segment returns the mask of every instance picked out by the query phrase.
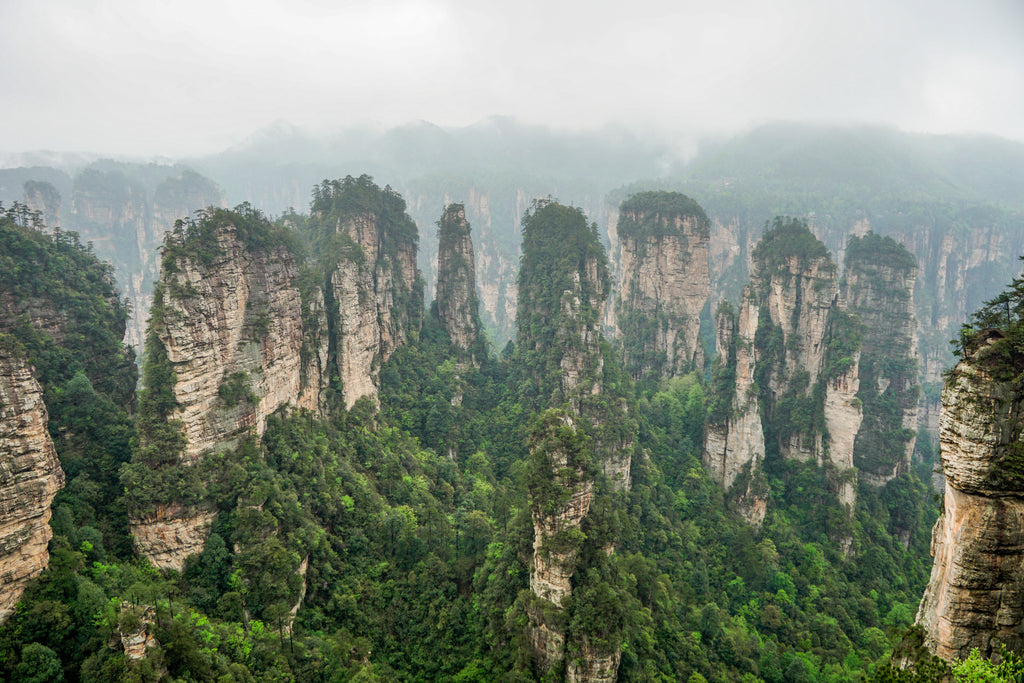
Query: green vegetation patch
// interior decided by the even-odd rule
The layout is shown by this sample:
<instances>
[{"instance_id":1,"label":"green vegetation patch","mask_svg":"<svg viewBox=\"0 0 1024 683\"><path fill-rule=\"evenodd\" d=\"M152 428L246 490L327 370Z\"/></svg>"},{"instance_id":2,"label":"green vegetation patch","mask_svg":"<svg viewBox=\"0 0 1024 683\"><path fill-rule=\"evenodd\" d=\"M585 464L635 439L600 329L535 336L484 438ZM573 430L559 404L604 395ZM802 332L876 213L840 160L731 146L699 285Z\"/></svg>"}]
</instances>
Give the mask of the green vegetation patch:
<instances>
[{"instance_id":1,"label":"green vegetation patch","mask_svg":"<svg viewBox=\"0 0 1024 683\"><path fill-rule=\"evenodd\" d=\"M694 221L697 233L704 238L708 238L710 231L710 222L703 208L695 201L682 193L667 191L649 191L634 194L620 204L617 228L620 239L628 235L640 243L651 237L659 238L671 234L680 234L680 230L674 222L678 219L690 219Z\"/></svg>"}]
</instances>

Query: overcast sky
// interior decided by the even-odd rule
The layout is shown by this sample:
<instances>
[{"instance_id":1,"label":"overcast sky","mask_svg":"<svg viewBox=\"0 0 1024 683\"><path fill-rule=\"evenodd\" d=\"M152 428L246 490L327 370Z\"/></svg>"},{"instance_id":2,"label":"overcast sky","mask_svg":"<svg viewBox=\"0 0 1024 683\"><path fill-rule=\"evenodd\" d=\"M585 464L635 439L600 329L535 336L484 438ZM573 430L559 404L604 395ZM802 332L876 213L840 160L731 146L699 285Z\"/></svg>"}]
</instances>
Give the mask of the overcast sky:
<instances>
[{"instance_id":1,"label":"overcast sky","mask_svg":"<svg viewBox=\"0 0 1024 683\"><path fill-rule=\"evenodd\" d=\"M468 125L495 113L556 127L593 128L616 121L638 132L680 137L734 132L767 120L883 123L923 132L988 132L1024 141L1024 0L653 0L568 2L529 0L0 0L0 150L10 152L44 149L174 157L220 150L281 119L320 132L355 124L394 125L421 119L448 126Z\"/></svg>"}]
</instances>

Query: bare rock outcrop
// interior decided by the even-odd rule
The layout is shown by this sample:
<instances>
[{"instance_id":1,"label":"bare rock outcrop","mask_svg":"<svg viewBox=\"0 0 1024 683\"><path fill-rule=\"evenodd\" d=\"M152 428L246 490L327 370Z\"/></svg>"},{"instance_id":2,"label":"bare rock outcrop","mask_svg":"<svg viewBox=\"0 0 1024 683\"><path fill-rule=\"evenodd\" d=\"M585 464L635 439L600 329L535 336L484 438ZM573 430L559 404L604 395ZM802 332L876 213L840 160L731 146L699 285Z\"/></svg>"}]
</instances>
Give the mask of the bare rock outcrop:
<instances>
[{"instance_id":1,"label":"bare rock outcrop","mask_svg":"<svg viewBox=\"0 0 1024 683\"><path fill-rule=\"evenodd\" d=\"M5 620L11 613L29 581L41 573L46 567L49 559L47 546L52 534L49 524L51 513L50 504L65 480L47 425L47 411L42 399L42 390L33 375L31 367L0 336L0 621Z\"/></svg>"},{"instance_id":2,"label":"bare rock outcrop","mask_svg":"<svg viewBox=\"0 0 1024 683\"><path fill-rule=\"evenodd\" d=\"M712 371L716 386L716 393L706 429L704 449L704 464L710 476L728 491L741 473L757 471L764 456L764 436L755 381L756 357L755 336L758 325L759 308L750 296L745 296L738 316L730 305L721 306L716 315L716 360Z\"/></svg>"},{"instance_id":3,"label":"bare rock outcrop","mask_svg":"<svg viewBox=\"0 0 1024 683\"><path fill-rule=\"evenodd\" d=\"M864 409L864 424L858 435L854 450L854 461L862 481L874 486L881 486L909 470L916 437L919 395L916 328L913 294L917 271L916 260L906 249L891 239L870 233L849 240L842 290L849 310L859 317L864 326L860 365L861 389L859 393Z\"/></svg>"},{"instance_id":4,"label":"bare rock outcrop","mask_svg":"<svg viewBox=\"0 0 1024 683\"><path fill-rule=\"evenodd\" d=\"M141 356L145 335L146 324L153 301L153 284L157 278L161 264L159 249L166 232L171 230L177 220L187 218L206 206L224 206L224 194L216 184L192 171L174 169L154 187L147 188L129 165L109 169L87 168L76 176L71 197L71 211L64 223L82 235L83 241L93 242L98 256L114 264L118 281L131 305L125 340Z\"/></svg>"},{"instance_id":5,"label":"bare rock outcrop","mask_svg":"<svg viewBox=\"0 0 1024 683\"><path fill-rule=\"evenodd\" d=\"M473 359L473 352L482 352L477 298L475 260L472 240L464 206L460 204L450 204L445 210L439 222L438 275L435 298L438 316L442 325L454 347Z\"/></svg>"},{"instance_id":6,"label":"bare rock outcrop","mask_svg":"<svg viewBox=\"0 0 1024 683\"><path fill-rule=\"evenodd\" d=\"M616 326L623 348L626 367L634 378L661 379L703 368L704 356L700 338L700 317L709 297L710 285L708 254L709 222L702 208L685 195L673 192L646 192L635 195L622 204L618 213L617 233L619 246L619 288L616 301Z\"/></svg>"},{"instance_id":7,"label":"bare rock outcrop","mask_svg":"<svg viewBox=\"0 0 1024 683\"><path fill-rule=\"evenodd\" d=\"M838 500L851 511L856 497L856 473L853 466L854 443L862 422L859 374L859 319L847 312L838 292L835 266L826 249L801 222L778 219L754 249L751 282L744 290L738 315L728 304L719 308L716 323L718 357L713 372L712 406L707 424L703 459L708 472L728 490L742 477L743 488L735 492L735 503L746 519L759 524L766 509L767 489L759 470L767 448L774 448L780 457L825 464L833 468L833 483Z\"/></svg>"},{"instance_id":8,"label":"bare rock outcrop","mask_svg":"<svg viewBox=\"0 0 1024 683\"><path fill-rule=\"evenodd\" d=\"M180 454L162 454L158 462L133 462L133 467L195 467L204 453L231 449L244 435L262 436L267 416L287 404L316 411L322 408L328 353L325 308L321 291L300 292L298 271L293 254L284 246L261 241L252 232L270 228L259 215L224 212L212 212L186 231L182 223L166 242L163 267L150 325L148 353L166 365L166 374L146 378L145 382L166 382L171 399L162 417L183 435ZM202 549L216 512L201 504L184 504L178 497L184 492L171 490L160 493L161 505L130 510L130 524L136 550L159 568L181 570L186 557Z\"/></svg>"},{"instance_id":9,"label":"bare rock outcrop","mask_svg":"<svg viewBox=\"0 0 1024 683\"><path fill-rule=\"evenodd\" d=\"M267 416L285 404L315 410L320 407L321 378L325 375L326 350L321 348L304 354L302 305L295 259L282 245L268 249L251 249L240 239L237 228L228 222L213 230L210 258L206 262L187 252L177 256L173 237L158 293L162 298L162 325L156 331L176 374L175 393L179 407L176 418L182 421L187 442L183 461L190 464L204 451L231 448L244 433L262 434Z\"/></svg>"},{"instance_id":10,"label":"bare rock outcrop","mask_svg":"<svg viewBox=\"0 0 1024 683\"><path fill-rule=\"evenodd\" d=\"M532 434L529 494L534 527L534 550L530 571L531 597L526 607L529 620L528 637L543 673L565 668L567 680L583 681L614 680L621 653L613 637L599 646L584 633L566 634L570 616L568 604L583 548L590 547L609 555L614 550L615 538L590 538L584 531L592 505L599 470L604 472L612 491L629 490L634 430L623 398L605 384L605 367L600 326L610 287L607 265L596 233L579 210L548 202L539 202L524 222L524 257L519 279L517 351L532 395L540 398L538 410L552 405Z\"/></svg>"},{"instance_id":11,"label":"bare rock outcrop","mask_svg":"<svg viewBox=\"0 0 1024 683\"><path fill-rule=\"evenodd\" d=\"M1024 453L1024 391L1015 380L1000 380L993 376L990 363L984 358L991 339L957 364L943 391L940 436L945 485L944 511L936 523L932 538L933 570L916 618L925 633L925 645L943 659L966 658L975 647L986 657L999 651L999 642L1018 652L1024 645Z\"/></svg>"},{"instance_id":12,"label":"bare rock outcrop","mask_svg":"<svg viewBox=\"0 0 1024 683\"><path fill-rule=\"evenodd\" d=\"M334 367L341 381L344 400L349 408L362 397L377 398L380 366L401 346L418 335L423 315L423 282L417 267L418 232L415 224L407 214L405 201L389 187L381 189L368 176L323 182L314 191L314 200L311 207L312 219L325 234L320 238L335 245L325 297Z\"/></svg>"},{"instance_id":13,"label":"bare rock outcrop","mask_svg":"<svg viewBox=\"0 0 1024 683\"><path fill-rule=\"evenodd\" d=\"M24 188L25 203L30 210L37 212L41 215L46 226L50 229L60 229L62 224L61 210L62 206L62 199L60 193L54 185L47 181L25 181Z\"/></svg>"},{"instance_id":14,"label":"bare rock outcrop","mask_svg":"<svg viewBox=\"0 0 1024 683\"><path fill-rule=\"evenodd\" d=\"M131 531L136 552L147 559L158 569L179 571L183 568L185 559L191 555L201 552L210 532L210 528L216 516L216 511L197 506L189 506L173 503L165 506L160 506L143 516L131 518Z\"/></svg>"}]
</instances>

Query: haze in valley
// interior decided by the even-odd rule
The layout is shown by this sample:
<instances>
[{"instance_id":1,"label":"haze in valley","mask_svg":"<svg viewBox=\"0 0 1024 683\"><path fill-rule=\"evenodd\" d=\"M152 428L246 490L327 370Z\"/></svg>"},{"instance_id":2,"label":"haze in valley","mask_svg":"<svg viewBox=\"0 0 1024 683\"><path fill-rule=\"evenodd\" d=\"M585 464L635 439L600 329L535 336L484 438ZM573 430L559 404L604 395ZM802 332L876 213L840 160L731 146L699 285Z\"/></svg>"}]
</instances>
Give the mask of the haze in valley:
<instances>
[{"instance_id":1,"label":"haze in valley","mask_svg":"<svg viewBox=\"0 0 1024 683\"><path fill-rule=\"evenodd\" d=\"M684 155L703 137L733 134L768 121L883 124L914 132L947 133L981 132L1024 141L1024 6L1014 0L821 2L814 0L696 2L692 1L475 3L462 0L389 0L377 3L292 0L138 2L126 0L7 0L0 5L0 23L8 29L0 48L0 89L4 110L0 149L9 155L34 150L80 151L108 155L186 157L215 153L245 141L253 132L285 122L315 136L363 126L380 129L422 120L446 127L464 127L496 115L559 129L628 131L642 139L666 140Z\"/></svg>"}]
</instances>

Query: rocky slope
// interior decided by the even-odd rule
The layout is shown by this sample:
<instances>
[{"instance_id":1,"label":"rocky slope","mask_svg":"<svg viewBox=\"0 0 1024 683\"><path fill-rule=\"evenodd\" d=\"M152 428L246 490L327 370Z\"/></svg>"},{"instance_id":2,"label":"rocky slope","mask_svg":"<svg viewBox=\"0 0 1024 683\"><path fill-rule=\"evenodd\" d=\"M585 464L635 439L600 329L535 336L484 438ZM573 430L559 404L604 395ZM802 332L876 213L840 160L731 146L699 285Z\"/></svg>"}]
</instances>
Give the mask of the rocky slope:
<instances>
[{"instance_id":1,"label":"rocky slope","mask_svg":"<svg viewBox=\"0 0 1024 683\"><path fill-rule=\"evenodd\" d=\"M943 391L940 424L941 453L945 480L945 508L933 531L932 550L934 561L931 577L918 612L917 623L923 628L927 647L944 659L965 658L977 647L985 657L998 652L999 642L1018 652L1024 644L1024 513L1024 390L1015 379L999 380L992 373L992 360L986 357L991 347L999 342L1000 333L993 331L974 352L957 364Z\"/></svg>"},{"instance_id":2,"label":"rocky slope","mask_svg":"<svg viewBox=\"0 0 1024 683\"><path fill-rule=\"evenodd\" d=\"M764 437L759 400L754 382L757 362L755 340L760 310L748 290L742 301L739 315L727 304L720 307L716 315L716 359L712 371L714 390L711 409L706 427L703 454L705 467L713 479L728 491L741 474L756 475L764 455ZM741 508L752 522L759 525L765 510L764 501L753 495Z\"/></svg>"},{"instance_id":3,"label":"rocky slope","mask_svg":"<svg viewBox=\"0 0 1024 683\"><path fill-rule=\"evenodd\" d=\"M32 374L32 370L11 346L9 338L0 336L0 580L0 621L5 620L11 613L29 581L46 569L49 557L47 547L52 534L49 524L51 515L50 504L57 492L64 485L64 475L47 427L47 411L42 398L42 390Z\"/></svg>"},{"instance_id":4,"label":"rocky slope","mask_svg":"<svg viewBox=\"0 0 1024 683\"><path fill-rule=\"evenodd\" d=\"M151 321L147 366L156 368L150 383L156 383L144 397L141 413L158 400L154 392L168 391L152 428L145 428L133 466L167 471L187 479L184 469L199 465L205 452L231 450L244 435L262 436L269 415L285 405L321 412L337 396L350 408L361 397L377 398L379 365L419 330L422 314L421 282L415 266L417 242L400 197L363 179L348 178L321 186L308 227L316 255L300 268L293 250L295 236L251 209L205 211L197 223L179 224L167 238ZM130 514L136 549L158 567L180 569L185 557L201 549L215 514L200 502L187 502L163 480L154 485L166 487ZM170 453L178 446L173 433L181 429L181 453ZM166 440L167 448L152 449L153 440Z\"/></svg>"},{"instance_id":5,"label":"rocky slope","mask_svg":"<svg viewBox=\"0 0 1024 683\"><path fill-rule=\"evenodd\" d=\"M625 365L635 379L662 379L703 367L703 349L700 337L700 317L710 294L708 255L709 222L701 207L683 194L666 192L648 192L635 195L621 205L618 214L617 234L619 248L616 329L623 345Z\"/></svg>"},{"instance_id":6,"label":"rocky slope","mask_svg":"<svg viewBox=\"0 0 1024 683\"><path fill-rule=\"evenodd\" d=\"M475 262L470 226L466 219L465 207L460 204L449 204L439 222L438 273L435 300L437 304L437 312L442 326L455 348L472 358L473 352L479 354L487 352L481 345L481 333L479 320Z\"/></svg>"},{"instance_id":7,"label":"rocky slope","mask_svg":"<svg viewBox=\"0 0 1024 683\"><path fill-rule=\"evenodd\" d=\"M40 213L44 222L49 229L59 229L62 225L61 211L62 207L62 198L56 187L51 183L43 181L27 181L24 185L24 194L25 204L32 210Z\"/></svg>"}]
</instances>

